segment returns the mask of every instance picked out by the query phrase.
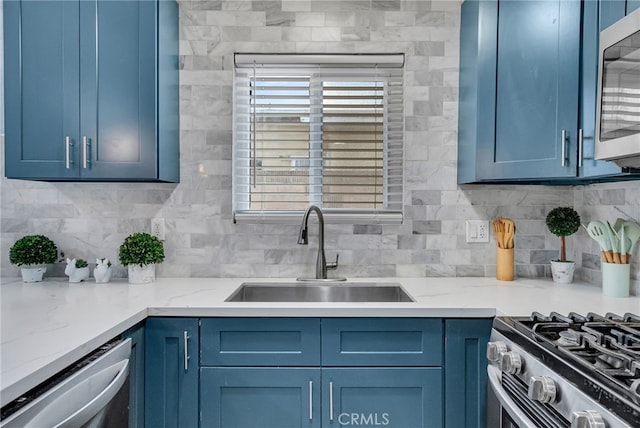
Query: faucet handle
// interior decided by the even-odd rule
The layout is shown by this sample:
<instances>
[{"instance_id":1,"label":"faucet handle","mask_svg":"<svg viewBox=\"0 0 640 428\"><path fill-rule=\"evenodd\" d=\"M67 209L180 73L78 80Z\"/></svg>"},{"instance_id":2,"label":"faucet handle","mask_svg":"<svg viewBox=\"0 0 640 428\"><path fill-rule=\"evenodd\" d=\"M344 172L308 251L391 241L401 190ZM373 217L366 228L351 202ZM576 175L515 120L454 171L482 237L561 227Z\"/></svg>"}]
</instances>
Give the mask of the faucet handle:
<instances>
[{"instance_id":1,"label":"faucet handle","mask_svg":"<svg viewBox=\"0 0 640 428\"><path fill-rule=\"evenodd\" d=\"M338 255L337 253L335 262L327 262L326 265L326 269L329 270L336 270L338 266L339 253Z\"/></svg>"}]
</instances>

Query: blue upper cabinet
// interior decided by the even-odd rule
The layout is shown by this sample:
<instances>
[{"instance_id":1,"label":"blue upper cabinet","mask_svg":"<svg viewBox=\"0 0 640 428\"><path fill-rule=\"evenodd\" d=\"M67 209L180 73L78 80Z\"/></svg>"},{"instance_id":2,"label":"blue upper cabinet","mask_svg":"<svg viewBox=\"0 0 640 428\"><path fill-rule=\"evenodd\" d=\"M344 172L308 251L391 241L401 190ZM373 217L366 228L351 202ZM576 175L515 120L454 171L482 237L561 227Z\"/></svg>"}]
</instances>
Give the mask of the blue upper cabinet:
<instances>
[{"instance_id":1,"label":"blue upper cabinet","mask_svg":"<svg viewBox=\"0 0 640 428\"><path fill-rule=\"evenodd\" d=\"M593 160L596 105L598 40L600 30L624 16L625 10L634 7L632 2L621 0L584 1L578 0L467 0L462 4L461 27L458 167L458 183L493 182L539 182L576 183L599 179L609 179L622 175L622 170L611 162Z\"/></svg>"},{"instance_id":2,"label":"blue upper cabinet","mask_svg":"<svg viewBox=\"0 0 640 428\"><path fill-rule=\"evenodd\" d=\"M577 176L577 144L581 4L579 0L559 1L467 1L462 5L460 86L458 183L505 180L534 180Z\"/></svg>"},{"instance_id":3,"label":"blue upper cabinet","mask_svg":"<svg viewBox=\"0 0 640 428\"><path fill-rule=\"evenodd\" d=\"M627 175L621 168L612 162L595 160L595 130L597 98L599 41L599 32L617 21L636 8L640 1L626 0L601 0L599 1L584 1L582 33L581 78L580 126L582 133L582 161L580 167L580 176L586 178L611 177Z\"/></svg>"},{"instance_id":4,"label":"blue upper cabinet","mask_svg":"<svg viewBox=\"0 0 640 428\"><path fill-rule=\"evenodd\" d=\"M123 181L179 181L178 44L178 8L174 1L95 1L5 1L4 12L5 41L5 101L6 105L5 172L7 177L40 180Z\"/></svg>"},{"instance_id":5,"label":"blue upper cabinet","mask_svg":"<svg viewBox=\"0 0 640 428\"><path fill-rule=\"evenodd\" d=\"M640 8L640 0L627 0L626 3L626 14L629 14L634 11Z\"/></svg>"}]
</instances>

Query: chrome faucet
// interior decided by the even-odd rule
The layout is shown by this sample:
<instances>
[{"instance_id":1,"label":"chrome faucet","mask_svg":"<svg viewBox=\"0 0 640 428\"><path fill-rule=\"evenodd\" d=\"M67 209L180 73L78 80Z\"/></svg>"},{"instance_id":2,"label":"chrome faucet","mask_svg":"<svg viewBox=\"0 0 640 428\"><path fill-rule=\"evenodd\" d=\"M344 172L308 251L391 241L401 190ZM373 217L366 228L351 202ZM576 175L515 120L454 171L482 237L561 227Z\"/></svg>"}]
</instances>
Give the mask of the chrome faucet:
<instances>
[{"instance_id":1,"label":"chrome faucet","mask_svg":"<svg viewBox=\"0 0 640 428\"><path fill-rule=\"evenodd\" d=\"M328 263L327 264L324 249L324 217L321 209L315 205L311 205L305 211L299 233L298 244L304 245L308 245L308 235L307 224L311 211L315 212L318 218L319 230L319 234L318 251L316 263L316 273L315 275L316 279L327 279L327 270L335 270L338 266L338 254L336 257L336 261Z\"/></svg>"}]
</instances>

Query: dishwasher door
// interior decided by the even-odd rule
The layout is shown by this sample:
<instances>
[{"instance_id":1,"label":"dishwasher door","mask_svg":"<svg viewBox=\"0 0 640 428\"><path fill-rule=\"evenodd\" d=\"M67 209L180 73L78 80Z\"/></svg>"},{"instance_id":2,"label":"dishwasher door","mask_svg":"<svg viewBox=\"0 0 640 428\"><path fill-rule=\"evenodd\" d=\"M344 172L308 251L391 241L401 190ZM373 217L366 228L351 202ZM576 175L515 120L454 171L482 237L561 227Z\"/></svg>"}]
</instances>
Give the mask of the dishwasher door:
<instances>
[{"instance_id":1,"label":"dishwasher door","mask_svg":"<svg viewBox=\"0 0 640 428\"><path fill-rule=\"evenodd\" d=\"M105 353L98 356L93 355L87 360L79 362L74 366L81 366L73 374L44 391L39 391L34 398L28 395L20 399L30 402L1 421L0 428L40 428L44 427L61 428L119 428L128 426L129 384L129 358L131 350L131 339L125 339L109 345Z\"/></svg>"}]
</instances>

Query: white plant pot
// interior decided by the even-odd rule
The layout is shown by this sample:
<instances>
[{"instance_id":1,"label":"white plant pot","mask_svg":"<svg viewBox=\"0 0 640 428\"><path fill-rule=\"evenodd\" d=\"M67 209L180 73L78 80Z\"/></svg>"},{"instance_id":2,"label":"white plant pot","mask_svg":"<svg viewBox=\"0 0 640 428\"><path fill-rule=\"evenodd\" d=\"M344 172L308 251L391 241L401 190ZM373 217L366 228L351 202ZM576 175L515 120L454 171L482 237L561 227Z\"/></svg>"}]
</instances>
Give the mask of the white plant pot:
<instances>
[{"instance_id":1,"label":"white plant pot","mask_svg":"<svg viewBox=\"0 0 640 428\"><path fill-rule=\"evenodd\" d=\"M88 266L80 268L75 268L73 272L69 275L69 282L72 283L78 283L84 280L89 278L90 274L90 271Z\"/></svg>"},{"instance_id":2,"label":"white plant pot","mask_svg":"<svg viewBox=\"0 0 640 428\"><path fill-rule=\"evenodd\" d=\"M94 269L94 274L95 282L98 283L108 283L110 280L112 274L112 270L110 266L105 269L97 269L99 268Z\"/></svg>"},{"instance_id":3,"label":"white plant pot","mask_svg":"<svg viewBox=\"0 0 640 428\"><path fill-rule=\"evenodd\" d=\"M23 282L28 283L40 282L43 280L43 276L46 271L46 266L36 266L32 267L28 265L21 267L21 271Z\"/></svg>"},{"instance_id":4,"label":"white plant pot","mask_svg":"<svg viewBox=\"0 0 640 428\"><path fill-rule=\"evenodd\" d=\"M556 261L550 261L553 280L554 282L567 284L568 283L572 283L575 269L575 262L571 261L564 262Z\"/></svg>"},{"instance_id":5,"label":"white plant pot","mask_svg":"<svg viewBox=\"0 0 640 428\"><path fill-rule=\"evenodd\" d=\"M132 284L144 284L151 283L155 281L155 264L151 264L142 266L137 265L128 265L128 282Z\"/></svg>"}]
</instances>

